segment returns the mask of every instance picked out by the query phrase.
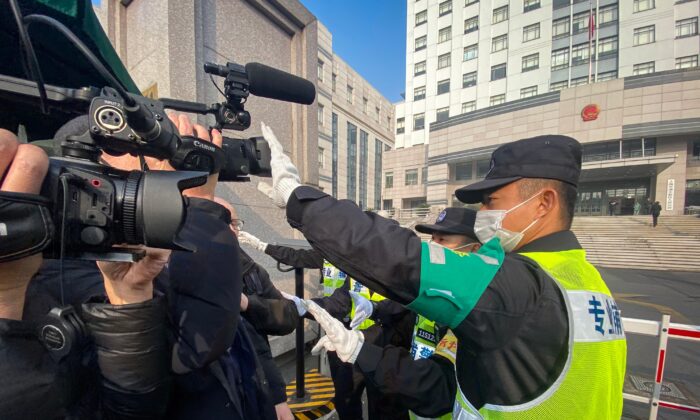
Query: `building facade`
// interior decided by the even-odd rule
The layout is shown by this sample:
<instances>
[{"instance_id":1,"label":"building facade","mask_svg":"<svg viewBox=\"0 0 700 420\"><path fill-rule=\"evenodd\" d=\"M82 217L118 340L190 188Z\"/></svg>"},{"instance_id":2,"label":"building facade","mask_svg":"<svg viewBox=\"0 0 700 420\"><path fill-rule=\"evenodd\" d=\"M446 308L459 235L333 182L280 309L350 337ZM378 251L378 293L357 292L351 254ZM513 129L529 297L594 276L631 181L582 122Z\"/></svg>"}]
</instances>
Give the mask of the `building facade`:
<instances>
[{"instance_id":1,"label":"building facade","mask_svg":"<svg viewBox=\"0 0 700 420\"><path fill-rule=\"evenodd\" d=\"M694 123L682 122L700 111L692 93L663 95L688 83L694 87L696 71L684 71L698 67L700 1L618 0L458 0L408 0L406 91L404 103L397 104L396 150L387 153L385 177L402 184L385 192L384 209L419 205L452 206L454 188L483 177L488 170L488 154L499 144L537 134L570 134L585 144L584 182L599 182L594 191L581 190L577 214L605 214L610 200L619 203L615 211L626 215L638 200L643 208L649 200L666 201L665 190L673 190L666 213L680 214L693 203L693 173ZM619 173L602 171L602 167L629 166L629 159L648 158L652 160ZM677 119L682 127L657 131L634 127L638 124L666 124ZM582 121L580 115L584 105L595 105L600 115L597 120ZM674 162L659 163L657 155L674 152ZM612 149L605 159L595 150ZM634 147L634 138L641 139L644 149ZM630 177L642 180L631 186ZM414 184L414 171L421 174Z\"/></svg>"}]
</instances>

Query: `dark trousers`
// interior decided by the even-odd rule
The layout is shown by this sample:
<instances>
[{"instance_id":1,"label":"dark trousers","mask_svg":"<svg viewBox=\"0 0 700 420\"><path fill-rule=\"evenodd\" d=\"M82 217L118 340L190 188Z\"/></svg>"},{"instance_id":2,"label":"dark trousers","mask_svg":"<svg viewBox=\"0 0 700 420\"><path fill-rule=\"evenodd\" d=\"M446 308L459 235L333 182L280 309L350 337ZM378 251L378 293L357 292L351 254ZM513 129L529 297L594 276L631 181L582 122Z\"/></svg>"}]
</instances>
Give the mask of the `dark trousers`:
<instances>
[{"instance_id":1,"label":"dark trousers","mask_svg":"<svg viewBox=\"0 0 700 420\"><path fill-rule=\"evenodd\" d=\"M656 227L658 223L658 221L659 215L652 215L653 221L653 227Z\"/></svg>"},{"instance_id":2,"label":"dark trousers","mask_svg":"<svg viewBox=\"0 0 700 420\"><path fill-rule=\"evenodd\" d=\"M328 356L332 379L335 389L334 404L340 420L363 420L362 395L366 385L364 376L357 367L339 360L334 352L329 352ZM367 388L368 420L409 420L407 409L403 408L400 401L394 396L380 393L370 387ZM378 325L365 330L365 342L376 344L382 346L389 343L384 341L388 339Z\"/></svg>"}]
</instances>

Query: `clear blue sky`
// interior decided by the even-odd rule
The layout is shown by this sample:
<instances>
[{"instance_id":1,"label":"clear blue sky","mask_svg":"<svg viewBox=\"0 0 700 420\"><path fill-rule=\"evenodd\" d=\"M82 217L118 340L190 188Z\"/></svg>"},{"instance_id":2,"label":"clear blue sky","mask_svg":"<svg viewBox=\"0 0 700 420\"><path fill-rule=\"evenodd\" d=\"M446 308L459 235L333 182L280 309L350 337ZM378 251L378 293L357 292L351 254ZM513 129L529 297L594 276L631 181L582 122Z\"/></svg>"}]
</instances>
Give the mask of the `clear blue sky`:
<instances>
[{"instance_id":1,"label":"clear blue sky","mask_svg":"<svg viewBox=\"0 0 700 420\"><path fill-rule=\"evenodd\" d=\"M399 101L405 88L405 50L406 28L406 0L300 0L302 4L324 24L332 34L334 51L386 97L393 102Z\"/></svg>"}]
</instances>

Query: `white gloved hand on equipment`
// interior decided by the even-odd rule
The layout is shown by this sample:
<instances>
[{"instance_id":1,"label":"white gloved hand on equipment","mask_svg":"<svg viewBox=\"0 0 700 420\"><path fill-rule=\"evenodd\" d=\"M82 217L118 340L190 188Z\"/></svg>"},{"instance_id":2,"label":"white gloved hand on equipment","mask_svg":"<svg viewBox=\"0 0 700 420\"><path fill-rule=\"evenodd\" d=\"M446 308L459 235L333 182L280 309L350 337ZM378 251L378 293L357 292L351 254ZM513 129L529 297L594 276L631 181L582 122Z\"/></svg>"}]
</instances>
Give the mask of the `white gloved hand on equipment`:
<instances>
[{"instance_id":1,"label":"white gloved hand on equipment","mask_svg":"<svg viewBox=\"0 0 700 420\"><path fill-rule=\"evenodd\" d=\"M364 335L358 331L346 329L341 322L334 318L326 311L314 302L310 300L305 301L308 312L311 313L326 333L312 349L312 354L317 355L323 347L328 351L333 351L337 353L338 358L344 362L351 363L355 362L364 343Z\"/></svg>"},{"instance_id":2,"label":"white gloved hand on equipment","mask_svg":"<svg viewBox=\"0 0 700 420\"><path fill-rule=\"evenodd\" d=\"M238 235L238 239L239 243L248 245L264 253L268 245L268 243L262 241L258 238L250 233L241 231Z\"/></svg>"},{"instance_id":3,"label":"white gloved hand on equipment","mask_svg":"<svg viewBox=\"0 0 700 420\"><path fill-rule=\"evenodd\" d=\"M289 157L285 154L282 146L269 126L261 123L262 133L270 148L271 152L271 162L272 186L266 183L260 182L258 185L258 189L272 199L273 203L280 208L286 207L287 202L292 193L297 187L301 185L299 173Z\"/></svg>"},{"instance_id":4,"label":"white gloved hand on equipment","mask_svg":"<svg viewBox=\"0 0 700 420\"><path fill-rule=\"evenodd\" d=\"M297 309L299 316L303 316L306 314L307 310L303 302L302 303L302 299L294 295L289 294L283 291L279 292L287 299L293 301Z\"/></svg>"},{"instance_id":5,"label":"white gloved hand on equipment","mask_svg":"<svg viewBox=\"0 0 700 420\"><path fill-rule=\"evenodd\" d=\"M353 291L349 291L350 295L355 305L355 314L350 324L351 329L355 330L359 325L367 319L371 317L374 307L371 301L358 293Z\"/></svg>"}]
</instances>

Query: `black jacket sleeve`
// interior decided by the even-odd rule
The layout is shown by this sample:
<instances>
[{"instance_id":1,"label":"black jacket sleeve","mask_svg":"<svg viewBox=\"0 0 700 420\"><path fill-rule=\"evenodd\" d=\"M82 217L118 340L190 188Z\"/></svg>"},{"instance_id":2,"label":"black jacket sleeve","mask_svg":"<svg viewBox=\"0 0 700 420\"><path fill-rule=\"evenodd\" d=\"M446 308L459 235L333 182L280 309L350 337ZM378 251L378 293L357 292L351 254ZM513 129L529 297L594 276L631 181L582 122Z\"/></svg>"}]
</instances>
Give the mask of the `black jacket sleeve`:
<instances>
[{"instance_id":1,"label":"black jacket sleeve","mask_svg":"<svg viewBox=\"0 0 700 420\"><path fill-rule=\"evenodd\" d=\"M389 299L386 299L378 302L373 302L374 308L371 319L383 325L392 325L399 320L403 319L411 311L400 304Z\"/></svg>"},{"instance_id":2,"label":"black jacket sleeve","mask_svg":"<svg viewBox=\"0 0 700 420\"><path fill-rule=\"evenodd\" d=\"M261 368L267 382L267 390L269 399L272 404L276 405L287 401L286 390L286 384L273 358L269 344L264 335L263 335L248 322L248 334L253 345Z\"/></svg>"},{"instance_id":3,"label":"black jacket sleeve","mask_svg":"<svg viewBox=\"0 0 700 420\"><path fill-rule=\"evenodd\" d=\"M343 284L343 286L336 289L330 296L318 298L313 298L312 300L329 313L333 317L343 322L349 321L349 315L352 308L352 300L349 293L349 281L346 280ZM313 320L313 316L308 313L304 316Z\"/></svg>"},{"instance_id":4,"label":"black jacket sleeve","mask_svg":"<svg viewBox=\"0 0 700 420\"><path fill-rule=\"evenodd\" d=\"M259 332L266 335L285 335L290 333L296 328L299 317L295 304L290 300L286 299L274 286L271 281L269 275L265 269L255 263L255 267L251 269L256 271L256 276L259 281L259 286L260 290L253 290L246 286L244 291L248 298L248 308L242 314L255 328Z\"/></svg>"},{"instance_id":5,"label":"black jacket sleeve","mask_svg":"<svg viewBox=\"0 0 700 420\"><path fill-rule=\"evenodd\" d=\"M97 361L100 369L101 381L101 405L106 418L147 419L164 417L167 407L171 380L170 371L170 348L168 337L167 307L162 297L141 303L117 306L108 304L91 303L82 305L83 318L97 348Z\"/></svg>"},{"instance_id":6,"label":"black jacket sleeve","mask_svg":"<svg viewBox=\"0 0 700 420\"><path fill-rule=\"evenodd\" d=\"M176 333L176 341L173 349L172 366L174 372L180 374L203 367L222 356L233 342L240 315L240 299L242 288L238 260L239 248L236 238L229 229L230 215L225 208L209 200L190 198L187 210L187 217L179 236L183 240L197 247L195 252L173 251L169 263L168 269L161 273L160 284L167 289L170 316Z\"/></svg>"},{"instance_id":7,"label":"black jacket sleeve","mask_svg":"<svg viewBox=\"0 0 700 420\"><path fill-rule=\"evenodd\" d=\"M290 266L295 267L311 269L322 269L324 260L323 256L314 250L296 249L285 246L268 244L264 252L277 261Z\"/></svg>"},{"instance_id":8,"label":"black jacket sleeve","mask_svg":"<svg viewBox=\"0 0 700 420\"><path fill-rule=\"evenodd\" d=\"M346 200L337 200L311 187L302 186L294 190L287 204L287 217L291 226L301 231L314 248L334 265L359 281L373 291L402 304L408 304L418 296L420 279L421 241L411 230L400 227L395 221L383 218L373 213L365 213L353 202Z\"/></svg>"},{"instance_id":9,"label":"black jacket sleeve","mask_svg":"<svg viewBox=\"0 0 700 420\"><path fill-rule=\"evenodd\" d=\"M370 386L382 393L399 396L399 400L403 402L405 408L425 417L437 417L452 411L455 398L456 381L454 367L450 361L438 355L434 355L427 359L414 360L406 349L393 346L380 347L372 344L365 343L358 356L356 363L364 375Z\"/></svg>"}]
</instances>

